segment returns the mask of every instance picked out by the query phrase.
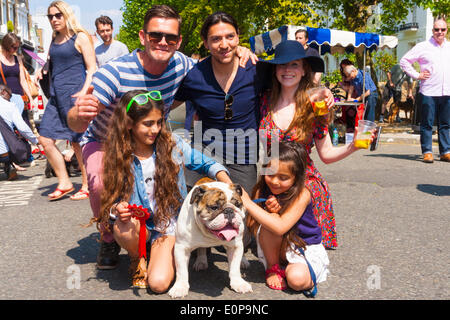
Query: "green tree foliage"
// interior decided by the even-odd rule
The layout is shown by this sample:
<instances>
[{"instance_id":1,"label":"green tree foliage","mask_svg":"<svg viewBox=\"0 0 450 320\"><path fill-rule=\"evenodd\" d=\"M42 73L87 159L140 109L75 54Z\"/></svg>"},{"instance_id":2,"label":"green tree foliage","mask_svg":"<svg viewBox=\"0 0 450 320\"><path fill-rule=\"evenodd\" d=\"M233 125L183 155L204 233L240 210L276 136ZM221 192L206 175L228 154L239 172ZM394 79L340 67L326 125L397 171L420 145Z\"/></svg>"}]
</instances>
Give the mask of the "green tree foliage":
<instances>
[{"instance_id":1,"label":"green tree foliage","mask_svg":"<svg viewBox=\"0 0 450 320\"><path fill-rule=\"evenodd\" d=\"M397 62L395 55L392 54L388 51L382 50L384 51L379 51L377 52L373 55L374 65L375 68L383 71L386 73L391 70L391 69Z\"/></svg>"},{"instance_id":2,"label":"green tree foliage","mask_svg":"<svg viewBox=\"0 0 450 320\"><path fill-rule=\"evenodd\" d=\"M168 4L177 10L183 19L181 32L183 40L180 50L188 55L197 52L206 55L200 35L200 29L206 17L213 12L222 11L229 13L237 20L240 28L240 45L249 46L248 41L251 36L273 29L285 24L302 25L313 25L312 18L316 16L308 5L309 1L265 0L239 0L231 1L209 0L190 1L178 0L155 1L143 0L124 0L122 9L123 13L123 25L117 38L126 44L130 50L140 47L138 32L143 26L143 21L146 11L154 4Z\"/></svg>"},{"instance_id":3,"label":"green tree foliage","mask_svg":"<svg viewBox=\"0 0 450 320\"><path fill-rule=\"evenodd\" d=\"M319 0L311 2L311 9L326 13L326 17L322 16L317 16L315 20L318 25L342 30L346 30L360 32L376 32L389 35L395 33L398 25L402 23L407 16L410 9L416 6L430 9L434 16L443 15L448 17L450 13L450 0L404 0L400 1L384 0L361 0L357 1L351 0ZM374 16L374 10L376 6L380 7L380 14ZM375 21L376 26L370 21Z\"/></svg>"},{"instance_id":4,"label":"green tree foliage","mask_svg":"<svg viewBox=\"0 0 450 320\"><path fill-rule=\"evenodd\" d=\"M349 0L321 0L312 2L312 8L319 11L327 13L327 20L322 17L318 17L317 22L319 25L337 29L358 32L379 32L385 34L392 34L396 31L396 26L406 18L409 9L418 1L410 0L395 1L389 0L361 0L357 1ZM374 10L377 5L380 6L382 14L376 16L377 19L376 28L373 28L373 23L367 22L374 17ZM368 27L372 30L367 31Z\"/></svg>"},{"instance_id":5,"label":"green tree foliage","mask_svg":"<svg viewBox=\"0 0 450 320\"><path fill-rule=\"evenodd\" d=\"M450 0L415 0L414 3L419 6L430 9L434 16L436 17L442 15L440 16L450 17Z\"/></svg>"},{"instance_id":6,"label":"green tree foliage","mask_svg":"<svg viewBox=\"0 0 450 320\"><path fill-rule=\"evenodd\" d=\"M9 32L13 32L15 28L14 29L14 25L12 21L8 20L7 23L7 31Z\"/></svg>"}]
</instances>

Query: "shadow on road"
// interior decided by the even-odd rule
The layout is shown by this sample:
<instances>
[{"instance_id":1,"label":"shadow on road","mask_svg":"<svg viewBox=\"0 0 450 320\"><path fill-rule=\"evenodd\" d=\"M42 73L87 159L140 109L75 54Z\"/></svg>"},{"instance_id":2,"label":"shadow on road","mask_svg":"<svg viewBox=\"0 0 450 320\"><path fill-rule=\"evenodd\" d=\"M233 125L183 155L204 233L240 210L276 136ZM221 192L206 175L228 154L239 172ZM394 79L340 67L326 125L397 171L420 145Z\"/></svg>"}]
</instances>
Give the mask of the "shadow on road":
<instances>
[{"instance_id":1,"label":"shadow on road","mask_svg":"<svg viewBox=\"0 0 450 320\"><path fill-rule=\"evenodd\" d=\"M364 156L371 157L378 157L387 158L385 157L392 158L402 160L420 161L422 160L422 156L417 154L387 154L383 153L385 154L372 154L366 155Z\"/></svg>"},{"instance_id":2,"label":"shadow on road","mask_svg":"<svg viewBox=\"0 0 450 320\"><path fill-rule=\"evenodd\" d=\"M197 271L193 270L192 266L195 260L195 252L191 255L189 273L190 292L204 295L213 298L221 297L225 288L231 289L229 285L228 264L226 254L212 249L212 253L208 253L208 269L203 271ZM95 276L91 276L87 281L93 280L108 283L110 289L116 291L131 290L135 296L151 294L159 295L147 290L131 289L131 278L128 272L130 261L126 251L122 250L118 267L112 270L95 270ZM95 266L99 245L98 241L100 233L96 232L77 241L78 246L67 251L67 256L73 259L73 263L77 265L87 265L91 264ZM244 279L252 283L265 283L263 265L253 256L251 256L249 268L241 270Z\"/></svg>"},{"instance_id":3,"label":"shadow on road","mask_svg":"<svg viewBox=\"0 0 450 320\"><path fill-rule=\"evenodd\" d=\"M437 196L450 196L450 186L444 186L428 184L418 184L416 189L422 192Z\"/></svg>"},{"instance_id":4,"label":"shadow on road","mask_svg":"<svg viewBox=\"0 0 450 320\"><path fill-rule=\"evenodd\" d=\"M107 282L111 290L126 290L130 289L131 279L128 274L129 258L127 254L122 253L119 258L120 258L119 264L117 268L112 270L95 270L95 277L88 278L87 281L95 280L103 282ZM98 241L100 237L98 232L92 233L88 236L79 240L78 242L78 246L67 251L67 256L73 259L75 265L84 265L89 264L96 265L96 259L100 245Z\"/></svg>"}]
</instances>

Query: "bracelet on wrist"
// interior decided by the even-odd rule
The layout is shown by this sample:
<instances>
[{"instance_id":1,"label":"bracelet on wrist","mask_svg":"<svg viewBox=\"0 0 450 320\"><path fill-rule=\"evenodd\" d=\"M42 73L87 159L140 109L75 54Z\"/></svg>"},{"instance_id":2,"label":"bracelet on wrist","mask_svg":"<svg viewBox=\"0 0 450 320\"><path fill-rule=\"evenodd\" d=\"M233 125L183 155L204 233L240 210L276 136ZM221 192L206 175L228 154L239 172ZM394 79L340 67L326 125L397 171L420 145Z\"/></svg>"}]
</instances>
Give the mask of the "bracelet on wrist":
<instances>
[{"instance_id":1,"label":"bracelet on wrist","mask_svg":"<svg viewBox=\"0 0 450 320\"><path fill-rule=\"evenodd\" d=\"M110 221L115 222L117 219L117 215L112 213L113 207L114 209L116 214L117 212L117 204L115 204L110 208L109 217Z\"/></svg>"}]
</instances>

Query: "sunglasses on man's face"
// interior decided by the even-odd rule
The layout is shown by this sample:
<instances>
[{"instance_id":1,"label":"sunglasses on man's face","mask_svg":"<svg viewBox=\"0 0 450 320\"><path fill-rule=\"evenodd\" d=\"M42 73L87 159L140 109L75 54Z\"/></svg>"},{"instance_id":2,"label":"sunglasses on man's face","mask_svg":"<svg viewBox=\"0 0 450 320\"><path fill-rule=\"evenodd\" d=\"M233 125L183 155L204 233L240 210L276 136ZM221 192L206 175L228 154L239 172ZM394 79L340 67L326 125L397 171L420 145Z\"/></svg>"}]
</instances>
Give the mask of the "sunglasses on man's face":
<instances>
[{"instance_id":1,"label":"sunglasses on man's face","mask_svg":"<svg viewBox=\"0 0 450 320\"><path fill-rule=\"evenodd\" d=\"M57 13L53 15L52 14L48 14L47 16L50 22L51 20L52 22L54 16L57 20L60 20L63 16L63 14L61 13Z\"/></svg>"},{"instance_id":2,"label":"sunglasses on man's face","mask_svg":"<svg viewBox=\"0 0 450 320\"><path fill-rule=\"evenodd\" d=\"M135 102L140 105L143 105L147 103L148 102L148 98L150 98L155 101L159 101L162 100L162 96L160 91L150 91L150 92L139 94L133 97L128 104L126 110L127 113L134 101Z\"/></svg>"},{"instance_id":3,"label":"sunglasses on man's face","mask_svg":"<svg viewBox=\"0 0 450 320\"><path fill-rule=\"evenodd\" d=\"M144 31L147 36L148 34L149 41L154 42L152 43L157 43L161 42L164 37L168 45L175 45L177 44L179 39L179 35L174 34L170 34L159 32L150 32Z\"/></svg>"},{"instance_id":4,"label":"sunglasses on man's face","mask_svg":"<svg viewBox=\"0 0 450 320\"><path fill-rule=\"evenodd\" d=\"M443 32L444 32L448 29L444 28L434 28L435 33L436 32L440 32L438 31Z\"/></svg>"},{"instance_id":5,"label":"sunglasses on man's face","mask_svg":"<svg viewBox=\"0 0 450 320\"><path fill-rule=\"evenodd\" d=\"M224 113L224 119L227 121L231 120L233 116L233 111L231 107L234 101L234 97L232 95L228 94L226 94L224 101L225 106Z\"/></svg>"}]
</instances>

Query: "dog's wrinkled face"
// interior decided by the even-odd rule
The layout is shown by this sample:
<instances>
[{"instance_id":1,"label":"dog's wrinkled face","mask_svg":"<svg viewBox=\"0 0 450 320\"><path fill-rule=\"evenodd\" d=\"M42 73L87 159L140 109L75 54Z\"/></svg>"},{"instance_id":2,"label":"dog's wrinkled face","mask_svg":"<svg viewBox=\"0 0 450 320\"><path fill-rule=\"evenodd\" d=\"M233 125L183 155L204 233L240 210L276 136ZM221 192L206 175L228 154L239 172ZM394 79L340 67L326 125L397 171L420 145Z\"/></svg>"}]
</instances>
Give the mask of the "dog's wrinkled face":
<instances>
[{"instance_id":1,"label":"dog's wrinkled face","mask_svg":"<svg viewBox=\"0 0 450 320\"><path fill-rule=\"evenodd\" d=\"M241 198L242 190L239 185L234 185L230 186L223 184L225 186L223 189L214 186L202 185L197 186L193 191L190 202L194 206L195 218L199 227L203 233L213 235L221 240L232 241L239 233L241 227L243 230L243 221L245 217L244 209Z\"/></svg>"}]
</instances>

